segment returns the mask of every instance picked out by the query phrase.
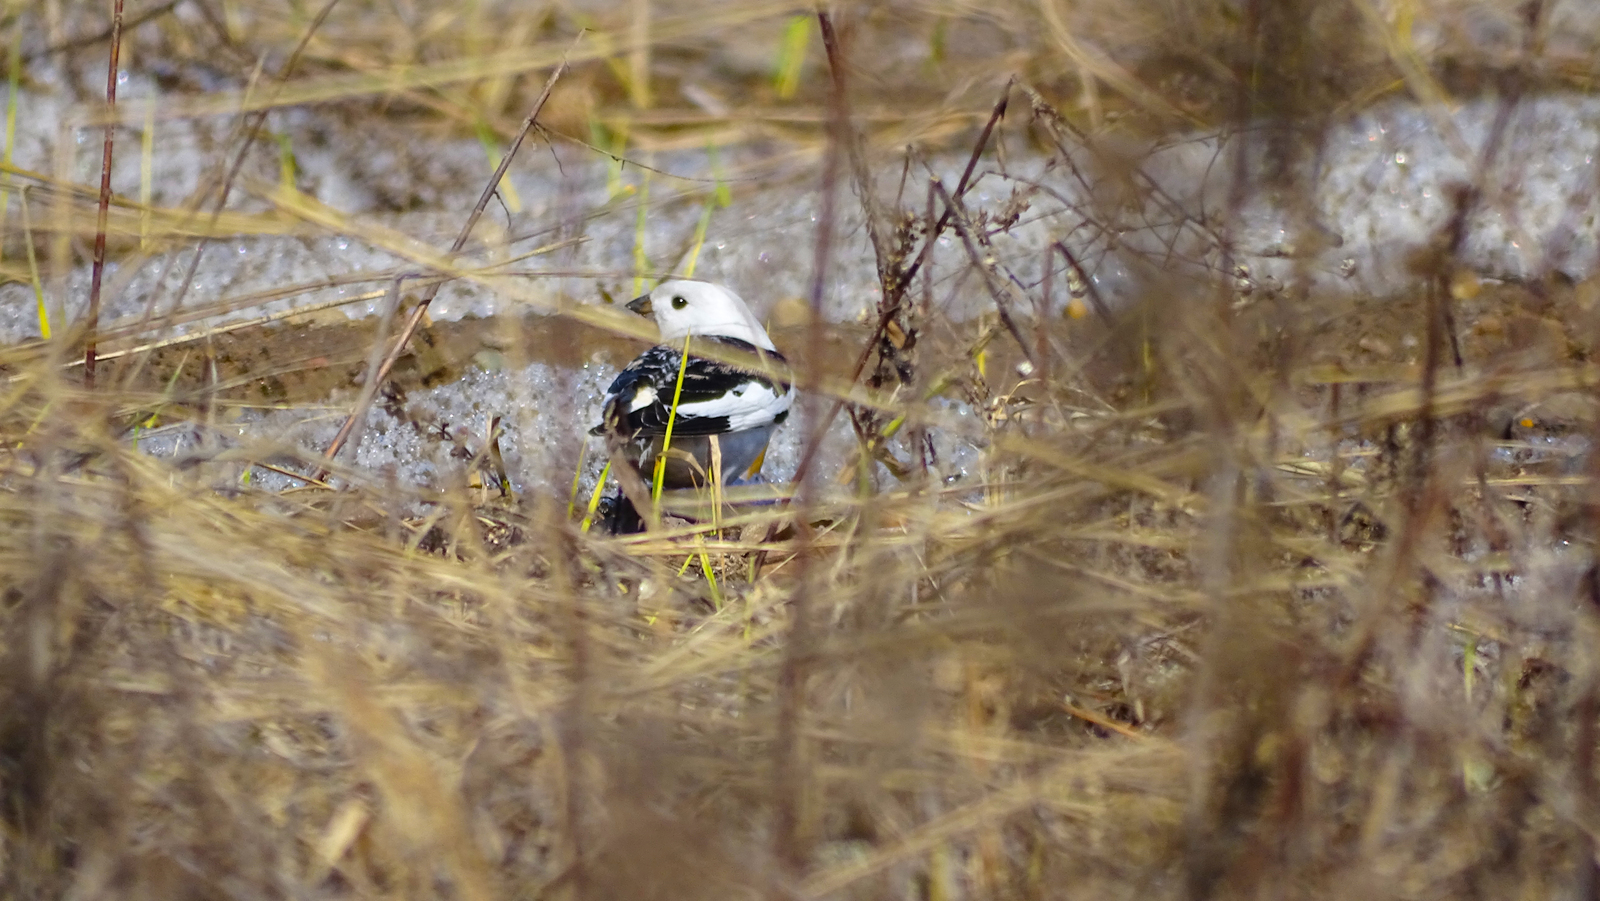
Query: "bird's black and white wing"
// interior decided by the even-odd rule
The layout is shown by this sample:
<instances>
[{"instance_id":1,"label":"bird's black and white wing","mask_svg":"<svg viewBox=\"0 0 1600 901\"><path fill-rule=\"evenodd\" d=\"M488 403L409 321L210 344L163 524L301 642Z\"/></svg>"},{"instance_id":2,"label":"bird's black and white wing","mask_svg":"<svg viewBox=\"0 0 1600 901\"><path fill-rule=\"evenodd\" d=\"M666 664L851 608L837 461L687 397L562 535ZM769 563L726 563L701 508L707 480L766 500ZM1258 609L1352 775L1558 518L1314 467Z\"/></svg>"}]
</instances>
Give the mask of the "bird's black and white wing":
<instances>
[{"instance_id":1,"label":"bird's black and white wing","mask_svg":"<svg viewBox=\"0 0 1600 901\"><path fill-rule=\"evenodd\" d=\"M630 438L663 436L670 417L675 392L679 396L673 434L685 437L726 434L776 425L786 419L794 396L790 384L729 365L691 355L685 366L680 351L661 344L641 354L616 377L606 393L602 429ZM732 349L758 354L780 366L786 365L782 356L734 338L709 338ZM682 392L676 392L680 368L683 374Z\"/></svg>"}]
</instances>

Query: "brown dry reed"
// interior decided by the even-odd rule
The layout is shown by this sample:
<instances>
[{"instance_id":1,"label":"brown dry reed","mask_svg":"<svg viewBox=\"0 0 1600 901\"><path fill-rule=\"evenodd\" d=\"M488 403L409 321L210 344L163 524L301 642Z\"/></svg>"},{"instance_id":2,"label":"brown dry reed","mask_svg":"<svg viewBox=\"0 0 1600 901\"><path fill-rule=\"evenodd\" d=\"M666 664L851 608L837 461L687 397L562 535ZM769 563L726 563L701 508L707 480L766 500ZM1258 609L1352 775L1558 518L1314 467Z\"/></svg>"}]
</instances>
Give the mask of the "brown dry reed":
<instances>
[{"instance_id":1,"label":"brown dry reed","mask_svg":"<svg viewBox=\"0 0 1600 901\"><path fill-rule=\"evenodd\" d=\"M790 333L810 416L849 422L858 452L841 470L809 457L793 503L619 539L580 530L564 496L500 497L485 435L460 439L467 459L443 487L401 485L310 448L259 444L162 460L134 449L136 431L262 403L264 372L218 373L216 347L335 327L311 315L185 340L208 377L176 376L146 349L166 327L54 320L50 340L0 348L0 885L4 899L621 898L1594 898L1600 648L1594 384L1600 289L1595 282L1486 283L1457 258L1481 185L1460 185L1450 223L1416 258L1414 282L1383 298L1319 298L1301 282L1261 283L1232 258L1229 218L1256 189L1295 201L1324 126L1383 97L1443 108L1454 99L1592 90L1597 36L1566 31L1563 3L1240 0L846 4L828 11L752 2L278 4L188 0L127 7L119 41L125 64L165 73L160 118L235 117L210 186L181 209L143 209L123 185L101 218L94 183L10 169L1 275L38 288L46 311L84 308L61 287L95 245L117 261L178 257L212 236L343 231L400 250L419 278L484 278L447 255L273 187L279 161L253 113L286 107L408 127L417 141L478 129L506 142L563 56L572 62L539 122L549 141L627 135L627 148L759 147L800 162L820 193L824 239L846 206L863 206L885 300L869 323ZM1230 207L1182 211L1208 240L1194 258L1141 260L1148 295L1115 310L1084 281L1094 263L1064 234L1041 281L1018 279L989 249L1015 214L941 181L914 197L882 190L935 151L1000 166L1008 148L1095 162L1089 219L1115 234L1152 198L1135 148L1148 138L1232 132ZM14 85L52 78L80 101L72 128L98 135L111 22L107 3L6 4L0 18ZM379 351L355 340L339 354L285 364L272 378L304 377L309 411ZM981 464L956 486L930 475L926 436L942 429L982 447ZM644 331L571 304L539 328ZM979 320L952 322L937 300L953 284L989 298ZM251 466L306 476L301 488L270 495L239 479ZM300 290L274 297L192 298L196 320ZM952 422L920 398L967 400L979 415ZM91 390L77 362L92 339L106 368ZM133 130L120 130L115 152L139 154ZM854 367L823 363L837 339ZM815 285L833 264L819 239Z\"/></svg>"}]
</instances>

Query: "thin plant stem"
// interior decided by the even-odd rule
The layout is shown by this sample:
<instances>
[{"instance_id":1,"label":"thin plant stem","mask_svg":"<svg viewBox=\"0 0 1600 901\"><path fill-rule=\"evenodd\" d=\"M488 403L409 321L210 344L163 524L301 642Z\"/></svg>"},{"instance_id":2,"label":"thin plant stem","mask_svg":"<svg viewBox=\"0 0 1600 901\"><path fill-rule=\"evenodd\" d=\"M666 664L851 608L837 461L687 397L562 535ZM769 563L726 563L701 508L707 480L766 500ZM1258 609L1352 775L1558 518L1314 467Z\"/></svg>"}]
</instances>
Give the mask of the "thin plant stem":
<instances>
[{"instance_id":1,"label":"thin plant stem","mask_svg":"<svg viewBox=\"0 0 1600 901\"><path fill-rule=\"evenodd\" d=\"M96 229L86 323L87 341L84 356L84 385L89 388L94 387L96 363L96 337L101 305L101 295L105 262L109 207L112 193L111 182L115 129L116 92L118 79L123 19L123 0L113 0L113 7L106 95L107 119L104 131Z\"/></svg>"},{"instance_id":2,"label":"thin plant stem","mask_svg":"<svg viewBox=\"0 0 1600 901\"><path fill-rule=\"evenodd\" d=\"M465 244L525 139L536 123L556 83L568 68L568 60L564 58L552 73L515 138L487 183L478 201L449 250L450 255L458 253ZM377 374L378 382L386 379L421 323L429 306L443 285L442 280L428 287L408 318L400 335L384 359ZM349 414L325 453L327 459L332 460L349 440L364 410L356 409ZM582 32L575 41L582 38Z\"/></svg>"}]
</instances>

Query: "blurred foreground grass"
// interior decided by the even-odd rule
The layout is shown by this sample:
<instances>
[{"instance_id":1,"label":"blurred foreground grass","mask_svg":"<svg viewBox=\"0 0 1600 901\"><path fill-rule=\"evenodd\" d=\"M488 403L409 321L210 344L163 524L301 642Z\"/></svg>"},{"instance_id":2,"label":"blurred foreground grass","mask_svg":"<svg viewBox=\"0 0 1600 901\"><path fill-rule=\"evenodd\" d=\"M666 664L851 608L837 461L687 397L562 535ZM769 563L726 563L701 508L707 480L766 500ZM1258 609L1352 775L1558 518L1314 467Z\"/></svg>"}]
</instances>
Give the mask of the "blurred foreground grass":
<instances>
[{"instance_id":1,"label":"blurred foreground grass","mask_svg":"<svg viewBox=\"0 0 1600 901\"><path fill-rule=\"evenodd\" d=\"M58 321L53 340L0 351L0 883L7 898L515 897L520 898L1592 897L1596 890L1597 618L1594 355L1600 299L1596 283L1479 284L1444 235L1397 297L1320 299L1219 267L1213 281L1154 277L1149 298L1109 317L1057 317L1062 295L1081 313L1095 298L1063 260L1054 285L1009 283L974 251L967 283L995 294L994 315L948 322L914 278L891 285L861 387L828 380L808 404L844 397L867 464L814 474L798 513L758 508L717 531L689 526L621 541L579 532L562 496L495 500L472 482L475 459L438 492L335 466L344 487L267 494L233 478L254 463L310 475L318 449L260 445L166 461L135 451L131 437L155 415L215 416L221 393L176 378L81 385L81 333ZM842 9L851 107L867 167L898 167L903 144L970 146L1006 78L1019 78L1005 127L1044 148L1067 125L1090 142L1271 120L1288 154L1312 152L1318 123L1378 97L1589 88L1595 36L1552 31L1561 5L1354 3L897 4ZM270 82L314 16L306 5L183 0L127 32L125 57L164 80L163 116L228 114L255 104L321 104L349 117L409 117L419 133L509 135L578 29L588 28L548 118L551 129L616 148L741 144L835 159L839 203L852 202L846 142L829 143L828 68L805 9L751 4L338 4L283 87ZM4 274L52 291L50 273L83 264L94 230L94 184L14 171ZM91 120L105 53L103 8L58 0L4 10L17 83L74 92ZM928 198L878 213L885 273L902 275L949 204ZM984 452L975 479L947 486L929 471L922 433L960 427ZM130 202L112 255L185 249L198 233L143 220ZM940 263L957 270L1007 212L969 207L951 217ZM921 398L956 397L983 413L973 425L947 422ZM32 233L17 237L21 185L40 192ZM204 228L235 235L250 223L216 219Z\"/></svg>"}]
</instances>

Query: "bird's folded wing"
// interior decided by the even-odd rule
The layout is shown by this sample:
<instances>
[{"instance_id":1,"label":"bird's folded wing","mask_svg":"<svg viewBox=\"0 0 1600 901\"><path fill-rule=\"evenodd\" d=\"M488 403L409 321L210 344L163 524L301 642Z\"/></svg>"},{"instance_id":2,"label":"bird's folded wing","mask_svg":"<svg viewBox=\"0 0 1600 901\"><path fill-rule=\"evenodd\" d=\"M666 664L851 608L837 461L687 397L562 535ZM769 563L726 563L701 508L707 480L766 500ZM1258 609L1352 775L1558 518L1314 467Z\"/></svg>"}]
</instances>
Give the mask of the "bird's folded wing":
<instances>
[{"instance_id":1,"label":"bird's folded wing","mask_svg":"<svg viewBox=\"0 0 1600 901\"><path fill-rule=\"evenodd\" d=\"M763 376L692 355L683 370L683 384L678 400L674 433L685 436L718 434L769 425L785 418L792 402L791 387ZM656 435L665 433L682 361L679 351L659 345L642 354L617 376L607 393L605 421L632 435Z\"/></svg>"}]
</instances>

